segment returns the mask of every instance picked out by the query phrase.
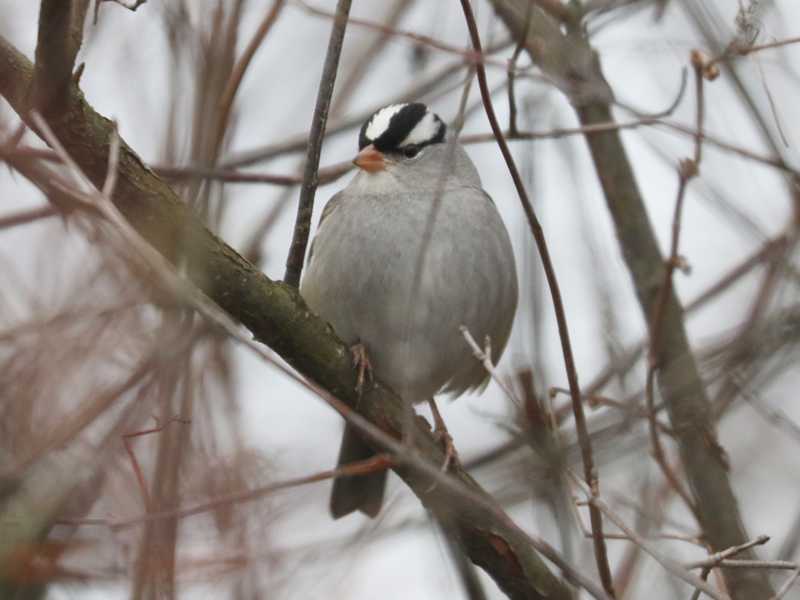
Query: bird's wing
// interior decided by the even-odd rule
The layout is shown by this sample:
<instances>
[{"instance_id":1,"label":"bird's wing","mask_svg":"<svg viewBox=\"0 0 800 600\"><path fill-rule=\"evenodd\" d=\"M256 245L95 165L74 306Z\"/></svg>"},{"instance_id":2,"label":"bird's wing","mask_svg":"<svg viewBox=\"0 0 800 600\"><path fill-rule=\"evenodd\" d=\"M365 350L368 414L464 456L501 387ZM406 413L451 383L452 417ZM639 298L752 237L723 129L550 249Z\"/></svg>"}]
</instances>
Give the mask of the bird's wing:
<instances>
[{"instance_id":1,"label":"bird's wing","mask_svg":"<svg viewBox=\"0 0 800 600\"><path fill-rule=\"evenodd\" d=\"M327 217L331 215L336 208L341 204L344 189L343 191L338 192L328 201L323 210L317 228L318 233ZM310 246L307 259L307 265L311 263L314 249L314 243L316 240L316 235Z\"/></svg>"}]
</instances>

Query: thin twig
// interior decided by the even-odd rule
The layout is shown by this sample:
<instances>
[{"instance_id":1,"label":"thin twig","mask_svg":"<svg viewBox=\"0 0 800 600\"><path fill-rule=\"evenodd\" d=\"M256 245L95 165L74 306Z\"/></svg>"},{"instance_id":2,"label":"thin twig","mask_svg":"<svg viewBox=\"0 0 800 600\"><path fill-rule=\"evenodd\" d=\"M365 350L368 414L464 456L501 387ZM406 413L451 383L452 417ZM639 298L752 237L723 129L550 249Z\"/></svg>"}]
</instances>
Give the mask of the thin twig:
<instances>
[{"instance_id":1,"label":"thin twig","mask_svg":"<svg viewBox=\"0 0 800 600\"><path fill-rule=\"evenodd\" d=\"M676 268L682 263L678 253L684 200L688 182L697 175L702 154L702 133L704 117L704 105L702 63L699 59L697 52L692 52L692 58L696 87L696 132L693 158L682 161L678 169L679 183L673 218L670 254L665 264L663 279L654 307L650 329L650 348L648 356L648 367L646 379L646 399L649 416L649 429L653 455L662 472L689 509L697 516L697 510L689 494L669 464L658 433L657 417L655 409L654 388L655 373L659 366L661 347L661 334L667 305L673 289L673 275Z\"/></svg>"},{"instance_id":2,"label":"thin twig","mask_svg":"<svg viewBox=\"0 0 800 600\"><path fill-rule=\"evenodd\" d=\"M658 562L666 570L673 575L699 589L716 600L729 600L727 595L711 587L708 583L686 570L683 566L672 559L664 555L649 541L640 537L634 530L627 526L623 520L608 506L600 496L568 469L567 472L582 491L586 497L588 502L599 510L622 531L629 537L630 541L634 543Z\"/></svg>"},{"instance_id":3,"label":"thin twig","mask_svg":"<svg viewBox=\"0 0 800 600\"><path fill-rule=\"evenodd\" d=\"M521 36L517 43L513 54L508 64L508 73L507 71L508 87L509 117L508 137L513 137L518 133L517 122L517 106L514 85L515 81L516 65L520 55L524 47L524 41L527 39L530 26L530 22L534 4L531 2L528 6L526 13L524 30L525 34Z\"/></svg>"},{"instance_id":4,"label":"thin twig","mask_svg":"<svg viewBox=\"0 0 800 600\"><path fill-rule=\"evenodd\" d=\"M797 562L783 561L773 561L726 559L718 562L719 566L729 568L765 569L786 570L794 570L799 568Z\"/></svg>"},{"instance_id":5,"label":"thin twig","mask_svg":"<svg viewBox=\"0 0 800 600\"><path fill-rule=\"evenodd\" d=\"M694 545L698 545L696 538L680 534L660 533L649 536L642 536L651 539L657 539L679 541ZM588 506L592 503L587 500L570 503L573 508L574 515L582 535L586 538L591 538L593 534L585 525L579 513L575 507L580 506ZM623 533L612 533L604 532L604 538L611 540L618 540L631 541L630 537Z\"/></svg>"},{"instance_id":6,"label":"thin twig","mask_svg":"<svg viewBox=\"0 0 800 600\"><path fill-rule=\"evenodd\" d=\"M492 361L490 340L487 339L486 348L482 350L472 336L466 326L461 325L460 331L470 347L476 359L480 361L493 380L497 383L509 399L514 404L519 408L522 404L519 399L504 379L500 377L494 364Z\"/></svg>"},{"instance_id":7,"label":"thin twig","mask_svg":"<svg viewBox=\"0 0 800 600\"><path fill-rule=\"evenodd\" d=\"M649 419L651 413L645 408L633 403L628 400L622 401L596 394L592 394L582 393L582 400L585 404L592 408L599 406L606 406L618 410L623 411L632 417L644 419ZM658 421L656 424L660 431L672 437L674 436L674 431L670 426ZM550 387L549 394L551 398L559 394L564 394L569 396L569 390L561 387ZM560 421L566 414L571 411L571 406L559 407L555 414L556 418Z\"/></svg>"},{"instance_id":8,"label":"thin twig","mask_svg":"<svg viewBox=\"0 0 800 600\"><path fill-rule=\"evenodd\" d=\"M385 455L375 455L366 460L346 464L335 469L322 471L311 475L290 479L247 490L226 494L189 507L148 513L123 519L92 518L76 520L62 519L58 522L71 524L105 526L115 531L150 522L167 519L180 519L215 510L221 506L252 501L279 491L344 476L357 476L384 470L392 466L392 460ZM132 434L136 435L160 431L164 426Z\"/></svg>"},{"instance_id":9,"label":"thin twig","mask_svg":"<svg viewBox=\"0 0 800 600\"><path fill-rule=\"evenodd\" d=\"M394 4L388 12L386 19L386 31L379 32L374 41L360 51L358 57L350 64L346 65L348 73L342 75L344 78L332 103L330 114L334 117L343 111L344 107L348 104L367 74L372 72L371 68L394 38L393 31L398 23L415 3L404 0L394 0Z\"/></svg>"},{"instance_id":10,"label":"thin twig","mask_svg":"<svg viewBox=\"0 0 800 600\"><path fill-rule=\"evenodd\" d=\"M304 178L300 195L294 231L287 259L284 281L288 284L298 288L310 232L315 192L318 185L318 172L321 149L332 95L337 74L340 55L349 15L351 0L337 0L336 17L333 24L318 92L309 139L305 164Z\"/></svg>"},{"instance_id":11,"label":"thin twig","mask_svg":"<svg viewBox=\"0 0 800 600\"><path fill-rule=\"evenodd\" d=\"M786 581L784 584L770 600L779 600L785 596L800 576L800 568L797 568L792 574Z\"/></svg>"},{"instance_id":12,"label":"thin twig","mask_svg":"<svg viewBox=\"0 0 800 600\"><path fill-rule=\"evenodd\" d=\"M146 3L147 0L134 0L130 3L127 3L123 0L95 0L93 19L93 23L96 27L98 21L100 6L105 2L111 2L134 12L138 9L138 7Z\"/></svg>"},{"instance_id":13,"label":"thin twig","mask_svg":"<svg viewBox=\"0 0 800 600\"><path fill-rule=\"evenodd\" d=\"M233 101L246 71L257 51L278 18L287 0L274 0L273 5L262 21L234 67L219 100L217 130L219 137L225 131Z\"/></svg>"},{"instance_id":14,"label":"thin twig","mask_svg":"<svg viewBox=\"0 0 800 600\"><path fill-rule=\"evenodd\" d=\"M144 475L131 445L130 440L136 437L162 432L169 424L175 421L187 424L186 420L174 417L162 425L158 423L155 427L144 430L123 434L122 437L124 447L128 455L142 495L144 509L149 511L151 505L151 501Z\"/></svg>"},{"instance_id":15,"label":"thin twig","mask_svg":"<svg viewBox=\"0 0 800 600\"><path fill-rule=\"evenodd\" d=\"M700 577L703 582L707 581L712 569L711 567L704 567L701 572ZM689 600L699 600L701 593L702 595L702 590L698 588L695 588Z\"/></svg>"},{"instance_id":16,"label":"thin twig","mask_svg":"<svg viewBox=\"0 0 800 600\"><path fill-rule=\"evenodd\" d=\"M702 157L702 150L704 130L705 114L704 87L704 79L702 75L703 63L701 52L695 50L691 54L690 58L695 75L696 111L696 127L694 151L694 158L695 176L699 168Z\"/></svg>"},{"instance_id":17,"label":"thin twig","mask_svg":"<svg viewBox=\"0 0 800 600\"><path fill-rule=\"evenodd\" d=\"M349 23L353 26L362 27L408 39L420 44L451 54L459 55L471 63L480 63L506 69L508 64L503 61L491 59L481 51L470 51L460 47L449 45L431 37L408 31L391 28L383 24L354 17L349 19ZM334 13L315 7L302 0L296 0L307 12L316 16L331 18L335 18Z\"/></svg>"},{"instance_id":18,"label":"thin twig","mask_svg":"<svg viewBox=\"0 0 800 600\"><path fill-rule=\"evenodd\" d=\"M704 132L703 134L699 136L701 140L719 148L736 154L753 161L772 167L790 174L794 176L800 177L800 170L788 164L785 160L778 156L771 156L758 153L749 149L726 141L720 138ZM665 127L693 137L698 137L697 132L690 127L676 122L661 119L656 122L656 125Z\"/></svg>"},{"instance_id":19,"label":"thin twig","mask_svg":"<svg viewBox=\"0 0 800 600\"><path fill-rule=\"evenodd\" d=\"M764 419L772 425L788 434L796 441L800 441L800 427L785 411L778 409L773 409L763 403L756 393L747 389L745 385L739 382L734 379L733 383L737 386L736 392Z\"/></svg>"},{"instance_id":20,"label":"thin twig","mask_svg":"<svg viewBox=\"0 0 800 600\"><path fill-rule=\"evenodd\" d=\"M10 215L0 217L0 229L5 229L33 222L61 214L61 211L56 207L52 205L48 205L43 207L14 213Z\"/></svg>"},{"instance_id":21,"label":"thin twig","mask_svg":"<svg viewBox=\"0 0 800 600\"><path fill-rule=\"evenodd\" d=\"M726 61L732 56L744 56L767 49L771 49L793 44L800 43L800 37L794 37L757 45L750 45L738 43L733 43L728 46L722 54L710 60L706 64L706 68L710 68L719 63Z\"/></svg>"},{"instance_id":22,"label":"thin twig","mask_svg":"<svg viewBox=\"0 0 800 600\"><path fill-rule=\"evenodd\" d=\"M767 241L758 249L722 276L686 305L687 315L701 308L721 294L726 291L757 267L770 258L773 254L784 251L787 246L789 239L789 234L781 234ZM586 388L583 396L588 399L595 396L610 382L615 373L629 370L637 360L646 347L646 342L641 342L625 351L623 358L605 367Z\"/></svg>"},{"instance_id":23,"label":"thin twig","mask_svg":"<svg viewBox=\"0 0 800 600\"><path fill-rule=\"evenodd\" d=\"M486 114L515 186L538 249L550 290L555 312L571 396L584 469L584 475L591 489L596 492L599 487L598 477L594 462L591 445L580 396L580 388L574 362L564 308L557 279L543 231L529 199L519 172L499 124L493 107L484 64L475 63L479 86ZM604 590L613 597L614 593L606 547L602 529L602 519L599 511L592 506L590 513L596 562ZM482 51L477 25L469 0L460 0L475 52L480 55Z\"/></svg>"},{"instance_id":24,"label":"thin twig","mask_svg":"<svg viewBox=\"0 0 800 600\"><path fill-rule=\"evenodd\" d=\"M221 168L181 167L159 166L153 168L158 175L176 181L199 179L219 181L227 183L258 184L267 184L279 186L293 186L301 184L304 176L260 173L250 173L229 169ZM354 166L349 161L318 169L318 186L334 182L351 170Z\"/></svg>"},{"instance_id":25,"label":"thin twig","mask_svg":"<svg viewBox=\"0 0 800 600\"><path fill-rule=\"evenodd\" d=\"M762 545L766 543L770 540L769 536L763 535L758 536L758 537L743 544L732 547L720 552L713 554L702 560L684 564L684 568L689 569L693 569L705 567L714 567L719 565L722 561L743 551L758 545Z\"/></svg>"},{"instance_id":26,"label":"thin twig","mask_svg":"<svg viewBox=\"0 0 800 600\"><path fill-rule=\"evenodd\" d=\"M793 220L793 230L787 236L787 244L780 253L773 256L767 264L766 269L739 332L736 337L730 344L734 349L728 362L731 368L726 369L727 373L724 381L718 388L714 403L714 416L719 419L729 407L743 387L738 381L735 368L744 355L757 345L754 334L758 329L764 314L771 304L772 299L782 278L786 265L791 262L790 257L797 243L797 222Z\"/></svg>"}]
</instances>

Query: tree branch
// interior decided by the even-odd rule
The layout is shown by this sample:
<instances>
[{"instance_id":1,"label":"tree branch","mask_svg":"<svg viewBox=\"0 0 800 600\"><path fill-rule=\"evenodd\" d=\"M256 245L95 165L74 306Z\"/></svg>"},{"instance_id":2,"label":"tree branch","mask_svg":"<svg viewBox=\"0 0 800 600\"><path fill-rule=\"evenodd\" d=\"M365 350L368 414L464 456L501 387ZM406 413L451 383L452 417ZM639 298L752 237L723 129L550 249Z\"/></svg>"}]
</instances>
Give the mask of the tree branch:
<instances>
[{"instance_id":1,"label":"tree branch","mask_svg":"<svg viewBox=\"0 0 800 600\"><path fill-rule=\"evenodd\" d=\"M68 100L69 85L72 78L72 71L77 54L82 42L83 26L89 2L85 0L66 1L62 0L42 0L40 8L38 42L35 53L36 63L33 86L33 105L46 117L51 111L59 109L59 104Z\"/></svg>"}]
</instances>

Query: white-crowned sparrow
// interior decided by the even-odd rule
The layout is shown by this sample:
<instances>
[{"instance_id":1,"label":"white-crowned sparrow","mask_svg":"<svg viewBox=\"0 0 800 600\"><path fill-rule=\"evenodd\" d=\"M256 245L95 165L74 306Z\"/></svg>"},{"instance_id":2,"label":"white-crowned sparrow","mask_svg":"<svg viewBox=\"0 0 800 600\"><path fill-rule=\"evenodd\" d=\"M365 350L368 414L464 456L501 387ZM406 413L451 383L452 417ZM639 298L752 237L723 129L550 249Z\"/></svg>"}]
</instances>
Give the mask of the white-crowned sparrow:
<instances>
[{"instance_id":1,"label":"white-crowned sparrow","mask_svg":"<svg viewBox=\"0 0 800 600\"><path fill-rule=\"evenodd\" d=\"M390 105L375 112L361 127L358 154L354 161L360 170L346 187L332 198L323 211L300 290L311 309L330 322L346 344L362 344L375 377L410 403L425 402L441 391L455 396L484 385L488 375L463 338L459 328L463 324L478 341L490 336L495 360L499 358L508 340L517 303L518 290L515 263L508 233L494 204L482 187L477 170L460 144L445 140L446 125L422 103ZM336 519L357 509L373 517L381 507L386 477L386 471L363 476L338 478L334 483L330 510ZM339 465L366 458L374 454L354 430L346 426L339 457Z\"/></svg>"}]
</instances>

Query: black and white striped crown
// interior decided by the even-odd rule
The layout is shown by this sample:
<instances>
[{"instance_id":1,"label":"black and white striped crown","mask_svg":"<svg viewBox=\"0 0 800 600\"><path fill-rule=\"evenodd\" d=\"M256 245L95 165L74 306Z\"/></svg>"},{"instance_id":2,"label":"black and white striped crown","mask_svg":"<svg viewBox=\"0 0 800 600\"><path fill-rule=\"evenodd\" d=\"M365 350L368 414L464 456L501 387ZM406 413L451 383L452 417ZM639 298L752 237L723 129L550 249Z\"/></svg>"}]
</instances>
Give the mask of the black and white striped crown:
<instances>
[{"instance_id":1,"label":"black and white striped crown","mask_svg":"<svg viewBox=\"0 0 800 600\"><path fill-rule=\"evenodd\" d=\"M410 147L418 149L431 144L440 143L444 140L447 125L423 103L406 103L389 105L378 110L363 124L359 137L359 150L371 144L378 150L382 152L400 151Z\"/></svg>"}]
</instances>

